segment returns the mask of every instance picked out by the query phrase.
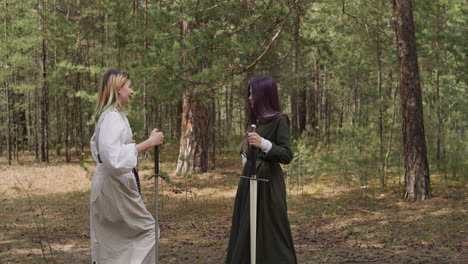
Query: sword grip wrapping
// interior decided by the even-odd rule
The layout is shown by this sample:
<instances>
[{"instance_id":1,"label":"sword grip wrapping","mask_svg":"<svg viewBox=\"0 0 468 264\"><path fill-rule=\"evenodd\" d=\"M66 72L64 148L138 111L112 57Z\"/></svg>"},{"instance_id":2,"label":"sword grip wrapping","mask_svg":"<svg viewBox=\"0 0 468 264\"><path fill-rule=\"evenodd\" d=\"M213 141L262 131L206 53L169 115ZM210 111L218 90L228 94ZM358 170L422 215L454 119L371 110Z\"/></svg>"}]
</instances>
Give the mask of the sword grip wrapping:
<instances>
[{"instance_id":1,"label":"sword grip wrapping","mask_svg":"<svg viewBox=\"0 0 468 264\"><path fill-rule=\"evenodd\" d=\"M256 175L256 168L257 152L257 148L253 146L250 146L249 152L250 152L251 159L250 160L250 176L252 176ZM256 132L256 126L257 125L253 124L251 126L251 132Z\"/></svg>"},{"instance_id":2,"label":"sword grip wrapping","mask_svg":"<svg viewBox=\"0 0 468 264\"><path fill-rule=\"evenodd\" d=\"M154 155L154 171L156 178L159 174L159 147L157 146L155 146Z\"/></svg>"}]
</instances>

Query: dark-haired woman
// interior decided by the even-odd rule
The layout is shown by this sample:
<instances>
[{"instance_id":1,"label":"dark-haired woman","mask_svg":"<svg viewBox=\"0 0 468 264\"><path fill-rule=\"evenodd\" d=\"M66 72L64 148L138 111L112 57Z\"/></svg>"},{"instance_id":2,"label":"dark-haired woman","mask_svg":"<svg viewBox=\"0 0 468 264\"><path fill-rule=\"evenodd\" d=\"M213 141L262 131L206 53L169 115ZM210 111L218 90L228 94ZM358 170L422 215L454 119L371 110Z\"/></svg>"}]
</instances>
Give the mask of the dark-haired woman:
<instances>
[{"instance_id":1,"label":"dark-haired woman","mask_svg":"<svg viewBox=\"0 0 468 264\"><path fill-rule=\"evenodd\" d=\"M246 132L242 146L242 154L244 166L242 175L249 175L249 146L254 146L253 151L257 151L257 178L269 180L267 182L258 180L256 262L258 264L293 264L297 263L290 227L287 216L286 191L284 179L280 163L287 164L291 161L293 157L290 146L289 118L281 112L277 86L273 79L268 76L261 76L250 81L247 90L249 120L247 128L253 123L257 126L256 132ZM250 218L249 179L241 178L238 187L234 207L226 264L250 264Z\"/></svg>"},{"instance_id":2,"label":"dark-haired woman","mask_svg":"<svg viewBox=\"0 0 468 264\"><path fill-rule=\"evenodd\" d=\"M138 144L132 142L132 131L123 109L130 101L134 91L130 88L131 80L128 73L116 70L109 70L104 75L100 84L95 116L96 123L95 132L90 142L92 154L97 164L95 172L92 180L90 206L90 232L93 264L152 264L155 260L155 221L150 212L146 209L139 191L139 184L138 177L131 171L137 166L137 155L153 146L162 145L164 137L156 128L152 131L148 139Z\"/></svg>"}]
</instances>

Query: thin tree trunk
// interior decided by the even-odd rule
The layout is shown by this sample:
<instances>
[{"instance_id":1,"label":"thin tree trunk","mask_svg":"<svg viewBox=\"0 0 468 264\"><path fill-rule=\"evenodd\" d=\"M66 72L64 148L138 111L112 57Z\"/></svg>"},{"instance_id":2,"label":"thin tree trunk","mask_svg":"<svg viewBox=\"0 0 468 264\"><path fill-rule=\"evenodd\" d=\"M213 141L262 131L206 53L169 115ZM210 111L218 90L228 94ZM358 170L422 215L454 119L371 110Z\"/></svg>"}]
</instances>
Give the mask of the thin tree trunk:
<instances>
[{"instance_id":1,"label":"thin tree trunk","mask_svg":"<svg viewBox=\"0 0 468 264\"><path fill-rule=\"evenodd\" d=\"M56 146L55 145L56 151L56 156L59 157L61 153L62 141L62 135L61 137L62 131L61 114L60 105L58 101L57 92L54 96L55 107L56 121L56 126L57 132L56 130L57 135Z\"/></svg>"},{"instance_id":2,"label":"thin tree trunk","mask_svg":"<svg viewBox=\"0 0 468 264\"><path fill-rule=\"evenodd\" d=\"M300 98L300 93L299 72L299 58L300 50L299 46L300 28L300 14L298 9L296 9L296 15L294 21L294 33L293 31L294 41L294 83L291 87L291 91L290 102L292 115L291 122L291 126L293 135L298 135L300 132L300 109L303 98Z\"/></svg>"},{"instance_id":3,"label":"thin tree trunk","mask_svg":"<svg viewBox=\"0 0 468 264\"><path fill-rule=\"evenodd\" d=\"M99 8L99 12L101 21L100 30L100 53L101 67L104 67L104 45L106 32L105 31L105 26L106 18L104 14L104 6L103 1L105 0L100 0Z\"/></svg>"},{"instance_id":4,"label":"thin tree trunk","mask_svg":"<svg viewBox=\"0 0 468 264\"><path fill-rule=\"evenodd\" d=\"M216 109L215 98L214 94L210 96L210 102L211 102L208 110L209 116L208 120L207 133L208 136L205 136L208 142L207 143L207 151L208 149L207 158L207 170L215 170L216 144Z\"/></svg>"},{"instance_id":5,"label":"thin tree trunk","mask_svg":"<svg viewBox=\"0 0 468 264\"><path fill-rule=\"evenodd\" d=\"M33 110L31 100L31 93L29 90L28 95L28 111L27 126L27 130L28 146L27 150L30 151L31 151L31 147L33 142L32 137L33 124L32 113Z\"/></svg>"},{"instance_id":6,"label":"thin tree trunk","mask_svg":"<svg viewBox=\"0 0 468 264\"><path fill-rule=\"evenodd\" d=\"M384 163L383 174L384 172L384 178L387 179L388 160L389 160L390 153L392 149L392 145L393 133L395 123L397 108L396 104L397 100L396 101L397 95L397 89L395 89L395 92L393 102L394 100L393 107L392 122L389 129L390 129L390 133L387 151L385 156ZM391 78L389 81L390 85L392 85L393 81ZM390 76L392 76L391 73Z\"/></svg>"},{"instance_id":7,"label":"thin tree trunk","mask_svg":"<svg viewBox=\"0 0 468 264\"><path fill-rule=\"evenodd\" d=\"M352 114L352 122L353 126L357 126L358 119L359 115L360 103L359 96L359 92L360 72L359 62L357 63L356 64L356 68L354 81L353 88L353 95Z\"/></svg>"},{"instance_id":8,"label":"thin tree trunk","mask_svg":"<svg viewBox=\"0 0 468 264\"><path fill-rule=\"evenodd\" d=\"M39 125L40 125L39 120L39 102L40 104L39 95L39 90L37 87L35 90L35 98L36 98L34 106L34 132L35 155L35 159L36 161L40 161L39 150L39 144L40 146L39 137L40 128Z\"/></svg>"},{"instance_id":9,"label":"thin tree trunk","mask_svg":"<svg viewBox=\"0 0 468 264\"><path fill-rule=\"evenodd\" d=\"M78 145L76 147L77 154L79 155L80 159L80 161L82 161L83 155L82 154L84 150L84 137L83 124L82 107L82 102L81 97L76 96L78 97L75 97L78 105L77 109L78 123L77 139L79 139ZM81 89L81 74L77 72L76 83L76 92L79 92Z\"/></svg>"},{"instance_id":10,"label":"thin tree trunk","mask_svg":"<svg viewBox=\"0 0 468 264\"><path fill-rule=\"evenodd\" d=\"M377 74L377 83L379 102L379 150L380 172L380 185L382 188L385 187L385 174L383 173L384 167L384 156L383 129L383 124L384 100L382 90L382 67L381 56L382 52L380 34L380 19L378 15L376 17L376 23L377 27L376 32L376 52Z\"/></svg>"},{"instance_id":11,"label":"thin tree trunk","mask_svg":"<svg viewBox=\"0 0 468 264\"><path fill-rule=\"evenodd\" d=\"M7 145L7 156L8 164L11 165L12 157L11 135L11 124L10 101L10 94L8 84L6 80L5 79L4 83L6 98L6 105L7 125L6 141Z\"/></svg>"},{"instance_id":12,"label":"thin tree trunk","mask_svg":"<svg viewBox=\"0 0 468 264\"><path fill-rule=\"evenodd\" d=\"M297 89L296 85L291 85L290 105L291 107L291 130L293 135L297 135L298 131L298 103Z\"/></svg>"},{"instance_id":13,"label":"thin tree trunk","mask_svg":"<svg viewBox=\"0 0 468 264\"><path fill-rule=\"evenodd\" d=\"M344 118L345 106L345 96L342 96L342 99L340 103L339 118L338 134L340 132L343 127ZM344 90L343 88L342 90Z\"/></svg>"},{"instance_id":14,"label":"thin tree trunk","mask_svg":"<svg viewBox=\"0 0 468 264\"><path fill-rule=\"evenodd\" d=\"M42 86L41 93L41 108L40 116L41 138L41 143L40 148L41 152L41 161L49 163L48 148L48 93L47 70L47 40L45 36L45 18L41 13L40 20L40 30L42 35L42 39L41 64ZM44 5L43 0L39 0L39 10L42 12L44 9Z\"/></svg>"},{"instance_id":15,"label":"thin tree trunk","mask_svg":"<svg viewBox=\"0 0 468 264\"><path fill-rule=\"evenodd\" d=\"M331 134L331 104L329 101L329 99L327 99L326 108L326 144L328 146L332 145L331 144L331 138L330 140Z\"/></svg>"},{"instance_id":16,"label":"thin tree trunk","mask_svg":"<svg viewBox=\"0 0 468 264\"><path fill-rule=\"evenodd\" d=\"M58 157L60 156L61 140L61 129L60 117L61 117L60 113L60 109L58 99L59 94L56 90L54 93L54 106L55 108L53 112L55 113L56 127L56 135L54 143L56 156ZM55 42L53 43L54 57L53 64L54 70L56 70L57 60L57 43ZM53 4L54 10L54 15L57 15L57 5L56 0L54 0ZM57 21L54 21L54 29L58 29ZM56 30L54 30L54 34L58 34Z\"/></svg>"},{"instance_id":17,"label":"thin tree trunk","mask_svg":"<svg viewBox=\"0 0 468 264\"><path fill-rule=\"evenodd\" d=\"M147 79L146 74L143 79L143 108L144 135L148 135L149 133L148 106L147 84ZM144 41L143 45L146 53L148 52L148 39L147 35L148 23L148 0L145 0L144 11Z\"/></svg>"},{"instance_id":18,"label":"thin tree trunk","mask_svg":"<svg viewBox=\"0 0 468 264\"><path fill-rule=\"evenodd\" d=\"M177 101L176 116L174 119L175 125L175 129L174 138L180 138L182 131L182 123L183 107L183 103L181 99Z\"/></svg>"},{"instance_id":19,"label":"thin tree trunk","mask_svg":"<svg viewBox=\"0 0 468 264\"><path fill-rule=\"evenodd\" d=\"M13 153L16 160L17 161L19 161L19 151L20 131L20 122L18 109L13 109L12 113L13 115L13 135L14 149ZM19 97L17 94L13 94L12 100L12 104L13 106L17 104L20 100L19 101ZM15 72L14 82L15 86L17 85L16 74Z\"/></svg>"},{"instance_id":20,"label":"thin tree trunk","mask_svg":"<svg viewBox=\"0 0 468 264\"><path fill-rule=\"evenodd\" d=\"M435 82L436 88L435 100L436 114L437 126L436 147L436 158L438 161L441 160L441 149L443 134L442 136L443 130L443 123L441 106L440 97L440 45L439 40L437 37L434 44L435 45L434 49L435 55L435 60L436 68L435 66L436 78L436 84ZM441 30L440 27L441 22L440 15L440 5L438 0L436 4L437 6L436 29L436 34L439 35Z\"/></svg>"},{"instance_id":21,"label":"thin tree trunk","mask_svg":"<svg viewBox=\"0 0 468 264\"><path fill-rule=\"evenodd\" d=\"M309 122L311 129L312 135L316 137L317 125L317 99L318 95L317 94L319 83L319 70L318 63L317 59L314 59L313 67L312 72L312 81L313 85L309 91L309 104L308 108L309 118Z\"/></svg>"},{"instance_id":22,"label":"thin tree trunk","mask_svg":"<svg viewBox=\"0 0 468 264\"><path fill-rule=\"evenodd\" d=\"M9 87L7 79L5 77L4 84L6 98L6 102L7 128L6 138L7 150L7 156L8 164L11 165L12 156L11 137L11 129L10 96ZM6 10L8 6L7 1L8 0L4 0L3 7L5 11L4 22L4 29L5 43L8 43L8 19L7 15L8 13ZM5 64L8 60L8 49L5 56Z\"/></svg>"},{"instance_id":23,"label":"thin tree trunk","mask_svg":"<svg viewBox=\"0 0 468 264\"><path fill-rule=\"evenodd\" d=\"M70 113L69 108L69 99L67 95L65 95L65 116L66 114L65 123L65 150L66 162L70 162L71 161L70 146L69 136L70 130L70 118L72 114Z\"/></svg>"},{"instance_id":24,"label":"thin tree trunk","mask_svg":"<svg viewBox=\"0 0 468 264\"><path fill-rule=\"evenodd\" d=\"M133 11L134 25L137 25L138 21L138 4L139 6L138 0L133 0Z\"/></svg>"},{"instance_id":25,"label":"thin tree trunk","mask_svg":"<svg viewBox=\"0 0 468 264\"><path fill-rule=\"evenodd\" d=\"M412 5L410 0L393 0L393 6L396 25L397 47L398 55L400 64L399 68L400 74L400 91L402 104L403 122L403 139L405 159L405 185L403 197L406 201L413 201L430 199L432 195L431 192L429 168L426 153L426 147L423 117L422 97L421 92L417 55L416 43L412 10Z\"/></svg>"},{"instance_id":26,"label":"thin tree trunk","mask_svg":"<svg viewBox=\"0 0 468 264\"><path fill-rule=\"evenodd\" d=\"M294 69L296 80L296 86L295 84L297 94L296 95L298 100L294 103L297 105L296 112L297 117L296 120L296 129L295 133L300 135L304 131L306 126L307 110L307 92L305 88L305 85L301 84L300 71L301 44L300 41L300 27L302 18L303 6L297 5L295 10L296 14L294 24L294 48L295 54Z\"/></svg>"},{"instance_id":27,"label":"thin tree trunk","mask_svg":"<svg viewBox=\"0 0 468 264\"><path fill-rule=\"evenodd\" d=\"M324 65L324 69L322 73L323 75L321 91L321 98L322 100L320 106L321 104L321 113L320 111L322 126L323 124L323 128L321 132L322 136L322 138L325 138L325 145L329 146L330 141L329 143L328 130L329 132L328 124L329 110L328 112L329 104L328 87L328 78L327 69L326 65Z\"/></svg>"}]
</instances>

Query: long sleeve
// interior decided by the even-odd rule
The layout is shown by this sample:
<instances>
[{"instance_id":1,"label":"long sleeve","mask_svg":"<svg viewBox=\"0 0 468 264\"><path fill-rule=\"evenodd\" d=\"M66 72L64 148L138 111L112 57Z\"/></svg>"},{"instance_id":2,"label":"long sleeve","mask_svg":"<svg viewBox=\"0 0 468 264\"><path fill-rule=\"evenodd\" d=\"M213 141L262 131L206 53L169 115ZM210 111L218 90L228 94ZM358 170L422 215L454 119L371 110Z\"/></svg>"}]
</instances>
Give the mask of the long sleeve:
<instances>
[{"instance_id":1,"label":"long sleeve","mask_svg":"<svg viewBox=\"0 0 468 264\"><path fill-rule=\"evenodd\" d=\"M290 135L289 126L287 121L287 117L281 116L276 129L275 138L270 141L272 145L270 150L266 153L264 152L260 152L259 155L260 158L266 161L270 161L277 162L285 164L289 164L292 160L293 156L290 145Z\"/></svg>"},{"instance_id":2,"label":"long sleeve","mask_svg":"<svg viewBox=\"0 0 468 264\"><path fill-rule=\"evenodd\" d=\"M272 143L268 140L264 138L261 138L261 143L259 148L264 152L267 153L271 150L272 146Z\"/></svg>"},{"instance_id":3,"label":"long sleeve","mask_svg":"<svg viewBox=\"0 0 468 264\"><path fill-rule=\"evenodd\" d=\"M133 143L129 144L125 144L125 138L124 134L126 131L126 124L120 113L114 111L106 115L100 127L99 138L99 153L104 166L110 169L116 170L121 173L126 173L131 171L137 164L137 159L138 153L136 149L136 144Z\"/></svg>"}]
</instances>

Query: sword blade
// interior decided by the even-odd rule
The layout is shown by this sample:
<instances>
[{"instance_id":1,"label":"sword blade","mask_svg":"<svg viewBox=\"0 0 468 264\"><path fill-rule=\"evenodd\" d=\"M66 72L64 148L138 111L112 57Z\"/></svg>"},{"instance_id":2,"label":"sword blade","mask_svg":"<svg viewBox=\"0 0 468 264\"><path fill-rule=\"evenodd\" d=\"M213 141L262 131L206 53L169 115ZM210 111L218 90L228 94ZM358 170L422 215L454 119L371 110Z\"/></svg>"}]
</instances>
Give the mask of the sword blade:
<instances>
[{"instance_id":1,"label":"sword blade","mask_svg":"<svg viewBox=\"0 0 468 264\"><path fill-rule=\"evenodd\" d=\"M251 264L255 264L256 262L256 238L257 216L257 181L255 180L250 180L250 237L251 259Z\"/></svg>"},{"instance_id":2,"label":"sword blade","mask_svg":"<svg viewBox=\"0 0 468 264\"><path fill-rule=\"evenodd\" d=\"M257 209L257 183L258 185L256 173L257 150L254 146L250 146L250 159L251 157L250 164L250 177L251 175L250 184L250 237L251 259L251 264L256 264L256 245ZM252 124L251 127L251 132L256 132L256 125Z\"/></svg>"},{"instance_id":3,"label":"sword blade","mask_svg":"<svg viewBox=\"0 0 468 264\"><path fill-rule=\"evenodd\" d=\"M159 237L158 216L158 200L159 180L159 150L158 146L156 146L154 152L154 169L155 177L154 175L155 193L155 264L159 263Z\"/></svg>"}]
</instances>

